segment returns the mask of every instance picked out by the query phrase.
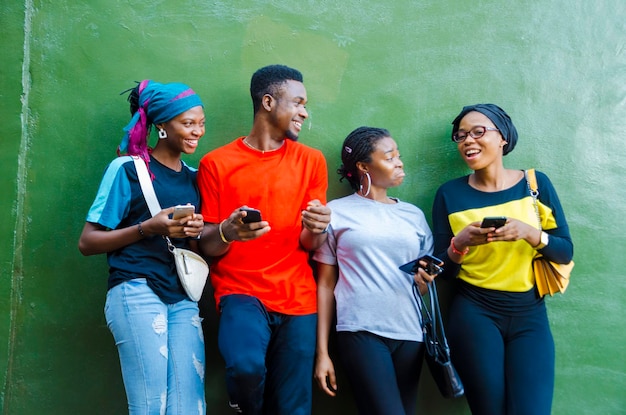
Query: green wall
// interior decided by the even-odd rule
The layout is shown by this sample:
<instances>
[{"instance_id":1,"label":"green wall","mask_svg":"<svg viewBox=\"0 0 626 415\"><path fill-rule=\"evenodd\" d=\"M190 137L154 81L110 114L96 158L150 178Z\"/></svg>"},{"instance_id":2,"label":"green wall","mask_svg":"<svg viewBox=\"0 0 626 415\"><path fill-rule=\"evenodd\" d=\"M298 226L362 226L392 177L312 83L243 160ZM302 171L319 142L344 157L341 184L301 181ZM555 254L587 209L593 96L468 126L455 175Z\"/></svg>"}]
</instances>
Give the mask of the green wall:
<instances>
[{"instance_id":1,"label":"green wall","mask_svg":"<svg viewBox=\"0 0 626 415\"><path fill-rule=\"evenodd\" d=\"M350 130L364 124L389 128L401 148L408 176L395 195L419 205L430 218L432 198L439 183L467 172L449 139L450 123L463 105L494 101L508 111L520 132L520 143L504 162L510 168L535 167L548 173L558 190L569 220L576 248L576 266L568 293L547 301L558 352L554 414L626 414L626 370L625 335L626 262L624 232L624 116L626 112L626 32L623 0L519 0L511 3L498 0L398 0L386 2L367 0L287 0L139 1L3 0L0 4L0 114L1 126L0 181L2 220L0 224L0 406L3 414L123 414L125 399L114 343L102 316L107 273L104 256L82 258L76 243L105 165L112 159L129 117L127 103L120 93L142 79L188 82L206 103L207 131L196 154L186 160L195 165L203 153L248 132L253 117L247 88L252 71L265 64L282 63L302 69L309 98L309 118L300 140L322 150L327 156L331 181L329 199L346 194L349 189L336 181L340 143ZM208 354L207 395L209 414L227 414L222 363L216 347L216 315L208 300L205 324ZM439 397L425 371L419 397L420 413L469 414L464 400L447 401ZM345 377L339 378L342 395L334 400L315 392L314 414L355 414Z\"/></svg>"}]
</instances>

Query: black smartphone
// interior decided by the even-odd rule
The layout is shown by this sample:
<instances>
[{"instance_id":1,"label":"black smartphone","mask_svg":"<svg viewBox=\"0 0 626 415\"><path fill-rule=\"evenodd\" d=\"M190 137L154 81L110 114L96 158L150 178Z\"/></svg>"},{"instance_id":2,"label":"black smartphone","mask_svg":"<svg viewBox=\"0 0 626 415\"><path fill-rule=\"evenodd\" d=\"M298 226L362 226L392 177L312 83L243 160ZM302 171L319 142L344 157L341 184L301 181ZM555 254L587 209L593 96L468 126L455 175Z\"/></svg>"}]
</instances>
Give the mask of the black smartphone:
<instances>
[{"instance_id":1,"label":"black smartphone","mask_svg":"<svg viewBox=\"0 0 626 415\"><path fill-rule=\"evenodd\" d=\"M241 208L240 210L246 212L246 216L242 218L243 223L248 223L259 222L263 219L261 217L261 213L259 210L250 208Z\"/></svg>"},{"instance_id":2,"label":"black smartphone","mask_svg":"<svg viewBox=\"0 0 626 415\"><path fill-rule=\"evenodd\" d=\"M493 227L498 228L504 226L507 220L507 217L501 216L498 216L494 217L485 217L482 222L481 224L481 228L489 228Z\"/></svg>"},{"instance_id":3,"label":"black smartphone","mask_svg":"<svg viewBox=\"0 0 626 415\"><path fill-rule=\"evenodd\" d=\"M438 258L431 255L425 255L417 259L412 261L401 266L400 267L401 270L412 275L416 273L421 266L418 262L423 261L427 263L427 265L425 269L427 273L433 275L437 275L443 272L443 261Z\"/></svg>"}]
</instances>

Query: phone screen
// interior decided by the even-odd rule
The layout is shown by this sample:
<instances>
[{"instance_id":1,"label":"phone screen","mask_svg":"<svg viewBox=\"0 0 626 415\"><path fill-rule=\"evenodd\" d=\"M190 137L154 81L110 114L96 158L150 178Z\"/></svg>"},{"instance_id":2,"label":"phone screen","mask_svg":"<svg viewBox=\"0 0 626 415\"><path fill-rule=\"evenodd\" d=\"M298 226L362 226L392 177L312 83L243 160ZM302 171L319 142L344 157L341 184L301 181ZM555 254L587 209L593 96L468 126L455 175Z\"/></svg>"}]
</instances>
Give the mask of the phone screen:
<instances>
[{"instance_id":1,"label":"phone screen","mask_svg":"<svg viewBox=\"0 0 626 415\"><path fill-rule=\"evenodd\" d=\"M246 216L242 218L243 223L248 223L259 222L262 220L261 217L261 213L258 209L245 208L241 209L241 210L246 212Z\"/></svg>"},{"instance_id":2,"label":"phone screen","mask_svg":"<svg viewBox=\"0 0 626 415\"><path fill-rule=\"evenodd\" d=\"M430 274L434 274L435 275L441 273L443 270L443 261L431 255L424 255L424 256L403 265L398 268L403 271L410 274L415 274L420 266L419 262L423 261L427 263L425 270Z\"/></svg>"},{"instance_id":3,"label":"phone screen","mask_svg":"<svg viewBox=\"0 0 626 415\"><path fill-rule=\"evenodd\" d=\"M482 222L481 224L481 228L489 228L493 227L498 228L504 226L506 222L507 218L505 217L485 217Z\"/></svg>"}]
</instances>

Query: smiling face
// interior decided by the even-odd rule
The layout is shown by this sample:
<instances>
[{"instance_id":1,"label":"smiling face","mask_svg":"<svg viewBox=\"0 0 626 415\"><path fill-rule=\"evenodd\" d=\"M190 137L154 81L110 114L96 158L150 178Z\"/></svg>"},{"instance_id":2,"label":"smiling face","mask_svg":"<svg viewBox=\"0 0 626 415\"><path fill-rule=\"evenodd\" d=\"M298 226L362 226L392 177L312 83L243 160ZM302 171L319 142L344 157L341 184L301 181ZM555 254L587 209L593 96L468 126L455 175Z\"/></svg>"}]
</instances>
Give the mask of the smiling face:
<instances>
[{"instance_id":1,"label":"smiling face","mask_svg":"<svg viewBox=\"0 0 626 415\"><path fill-rule=\"evenodd\" d=\"M307 102L307 97L306 90L303 83L292 80L288 80L273 97L274 103L270 118L274 127L279 130L282 137L286 137L292 140L297 141L300 132L305 119L309 117L305 106Z\"/></svg>"},{"instance_id":2,"label":"smiling face","mask_svg":"<svg viewBox=\"0 0 626 415\"><path fill-rule=\"evenodd\" d=\"M483 136L479 138L474 138L468 134L464 141L457 144L459 152L468 166L474 171L483 169L495 162L502 163L503 151L503 147L506 143L499 131L487 130ZM472 111L463 117L459 125L459 131L470 131L477 126L482 126L492 128L496 128L495 124L486 116L480 112Z\"/></svg>"},{"instance_id":3,"label":"smiling face","mask_svg":"<svg viewBox=\"0 0 626 415\"><path fill-rule=\"evenodd\" d=\"M167 139L165 141L170 149L187 154L193 154L198 146L198 142L205 132L205 116L202 106L196 106L182 113L170 120L160 125L167 133Z\"/></svg>"},{"instance_id":4,"label":"smiling face","mask_svg":"<svg viewBox=\"0 0 626 415\"><path fill-rule=\"evenodd\" d=\"M371 161L366 163L362 162L357 163L359 168L363 172L367 171L370 175L373 188L377 188L386 189L398 186L403 182L405 175L403 168L403 163L400 159L400 154L396 142L390 137L383 137L376 142L374 149L370 157Z\"/></svg>"}]
</instances>

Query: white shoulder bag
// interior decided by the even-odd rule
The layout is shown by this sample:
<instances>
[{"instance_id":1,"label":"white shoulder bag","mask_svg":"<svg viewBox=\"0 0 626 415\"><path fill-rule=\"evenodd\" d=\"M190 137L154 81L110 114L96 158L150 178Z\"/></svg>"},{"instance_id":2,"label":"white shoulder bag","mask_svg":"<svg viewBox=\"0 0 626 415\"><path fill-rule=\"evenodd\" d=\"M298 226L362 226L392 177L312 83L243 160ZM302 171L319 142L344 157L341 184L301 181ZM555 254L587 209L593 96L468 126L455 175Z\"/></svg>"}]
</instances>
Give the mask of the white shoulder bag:
<instances>
[{"instance_id":1,"label":"white shoulder bag","mask_svg":"<svg viewBox=\"0 0 626 415\"><path fill-rule=\"evenodd\" d=\"M175 247L167 236L164 236L169 250L174 256L177 272L182 285L190 299L197 302L201 297L209 272L209 268L206 262L201 256L190 250ZM152 216L154 216L160 212L161 208L156 196L154 190L145 162L137 156L133 156L139 180L143 194Z\"/></svg>"}]
</instances>

